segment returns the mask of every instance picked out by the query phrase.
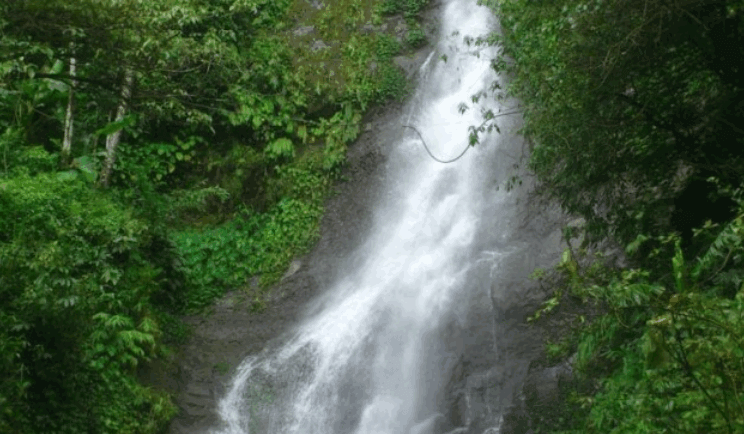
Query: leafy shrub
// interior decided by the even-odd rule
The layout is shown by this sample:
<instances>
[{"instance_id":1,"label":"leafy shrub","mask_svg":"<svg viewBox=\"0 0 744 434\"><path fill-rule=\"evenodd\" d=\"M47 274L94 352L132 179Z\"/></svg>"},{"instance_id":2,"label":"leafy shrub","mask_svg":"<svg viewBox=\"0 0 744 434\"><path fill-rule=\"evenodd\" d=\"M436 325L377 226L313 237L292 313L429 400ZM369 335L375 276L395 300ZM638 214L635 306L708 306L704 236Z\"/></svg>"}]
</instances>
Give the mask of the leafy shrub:
<instances>
[{"instance_id":1,"label":"leafy shrub","mask_svg":"<svg viewBox=\"0 0 744 434\"><path fill-rule=\"evenodd\" d=\"M427 40L426 35L422 29L418 27L410 29L406 36L406 43L410 46L414 48L419 48L427 44Z\"/></svg>"},{"instance_id":2,"label":"leafy shrub","mask_svg":"<svg viewBox=\"0 0 744 434\"><path fill-rule=\"evenodd\" d=\"M162 428L174 410L167 397L142 386L135 381L135 367L158 354L160 332L150 307L150 297L161 290L159 284L160 271L151 265L149 248L153 235L145 221L135 218L132 213L80 180L60 180L55 175L40 175L36 177L22 176L0 182L0 317L0 348L5 350L0 360L0 401L4 410L0 417L0 430L7 432L153 432Z\"/></svg>"},{"instance_id":3,"label":"leafy shrub","mask_svg":"<svg viewBox=\"0 0 744 434\"><path fill-rule=\"evenodd\" d=\"M386 34L382 34L377 37L375 54L379 60L388 60L395 56L400 52L401 48L400 44L396 38L392 36Z\"/></svg>"},{"instance_id":4,"label":"leafy shrub","mask_svg":"<svg viewBox=\"0 0 744 434\"><path fill-rule=\"evenodd\" d=\"M319 220L322 214L322 203L330 186L330 176L320 167L323 163L314 154L310 153L292 165L277 168L277 180L269 184L269 196L276 196L276 204L265 213L252 212L246 209L227 223L202 229L189 229L173 233L173 239L181 256L188 284L187 303L189 309L199 309L207 306L229 288L245 287L249 278L259 274L262 287L278 281L295 255L303 253L317 237ZM260 294L254 294L256 303L261 304Z\"/></svg>"},{"instance_id":5,"label":"leafy shrub","mask_svg":"<svg viewBox=\"0 0 744 434\"><path fill-rule=\"evenodd\" d=\"M392 15L400 13L403 13L406 18L411 18L418 14L428 3L428 0L383 0L378 6L380 15Z\"/></svg>"},{"instance_id":6,"label":"leafy shrub","mask_svg":"<svg viewBox=\"0 0 744 434\"><path fill-rule=\"evenodd\" d=\"M395 66L391 65L383 65L379 71L380 87L377 94L377 101L380 102L387 100L393 100L400 101L406 97L410 91L409 84L405 76L401 70Z\"/></svg>"},{"instance_id":7,"label":"leafy shrub","mask_svg":"<svg viewBox=\"0 0 744 434\"><path fill-rule=\"evenodd\" d=\"M292 141L286 138L280 138L268 144L264 150L264 152L269 160L275 162L284 159L285 161L289 160L295 156L295 149Z\"/></svg>"},{"instance_id":8,"label":"leafy shrub","mask_svg":"<svg viewBox=\"0 0 744 434\"><path fill-rule=\"evenodd\" d=\"M56 169L58 162L58 155L47 152L42 146L32 146L34 147L21 148L21 150L18 154L15 161L11 163L17 171L19 170L28 171L29 174L34 175L43 172L48 172Z\"/></svg>"},{"instance_id":9,"label":"leafy shrub","mask_svg":"<svg viewBox=\"0 0 744 434\"><path fill-rule=\"evenodd\" d=\"M284 199L265 214L247 214L222 225L202 230L188 230L174 234L174 240L182 255L189 285L187 299L189 309L199 309L207 306L229 288L246 287L248 278L260 274L262 286L276 282L297 253L306 249L317 236L317 226L322 210L320 206L308 204L297 199Z\"/></svg>"},{"instance_id":10,"label":"leafy shrub","mask_svg":"<svg viewBox=\"0 0 744 434\"><path fill-rule=\"evenodd\" d=\"M192 136L184 141L174 138L174 143L148 143L140 145L135 144L131 145L125 143L120 147L115 168L115 176L119 185L126 186L139 177L145 176L153 183L160 183L165 180L176 171L178 165L190 162L195 156L195 144L204 140L197 136Z\"/></svg>"},{"instance_id":11,"label":"leafy shrub","mask_svg":"<svg viewBox=\"0 0 744 434\"><path fill-rule=\"evenodd\" d=\"M583 382L589 386L585 395L575 395L567 409L575 413L548 427L548 432L571 430L589 433L619 432L656 433L672 427L677 432L731 433L744 431L744 415L742 389L744 385L744 344L739 331L744 328L744 271L744 209L722 229L703 228L717 234L709 249L691 263L686 262L677 236L665 237L659 242L673 244L673 256L669 258L670 272L660 280L653 281L651 272L641 269L619 270L602 270L600 279L566 269L573 295L603 306L607 312L579 330L571 339L548 347L550 354L565 356L567 347L576 347L575 365Z\"/></svg>"}]
</instances>

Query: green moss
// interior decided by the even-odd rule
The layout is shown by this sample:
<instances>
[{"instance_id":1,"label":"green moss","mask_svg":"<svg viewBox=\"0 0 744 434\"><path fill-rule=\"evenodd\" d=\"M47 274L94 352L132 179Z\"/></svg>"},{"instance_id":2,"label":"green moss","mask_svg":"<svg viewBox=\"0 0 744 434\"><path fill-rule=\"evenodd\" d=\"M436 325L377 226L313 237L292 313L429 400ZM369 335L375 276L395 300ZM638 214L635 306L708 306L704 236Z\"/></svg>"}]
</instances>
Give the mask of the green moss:
<instances>
[{"instance_id":1,"label":"green moss","mask_svg":"<svg viewBox=\"0 0 744 434\"><path fill-rule=\"evenodd\" d=\"M225 362L218 362L220 363L216 363L213 367L213 369L221 375L225 375L230 371L231 367L229 363Z\"/></svg>"}]
</instances>

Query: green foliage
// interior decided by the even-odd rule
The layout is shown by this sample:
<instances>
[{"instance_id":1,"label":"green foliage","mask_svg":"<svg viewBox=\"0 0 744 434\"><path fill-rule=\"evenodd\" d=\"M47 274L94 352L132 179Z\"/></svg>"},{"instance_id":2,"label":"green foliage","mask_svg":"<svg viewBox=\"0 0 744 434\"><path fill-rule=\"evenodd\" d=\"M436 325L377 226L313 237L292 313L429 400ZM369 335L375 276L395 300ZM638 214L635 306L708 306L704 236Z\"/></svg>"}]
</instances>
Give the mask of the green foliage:
<instances>
[{"instance_id":1,"label":"green foliage","mask_svg":"<svg viewBox=\"0 0 744 434\"><path fill-rule=\"evenodd\" d=\"M381 83L377 98L378 101L387 100L395 100L400 101L406 97L410 91L409 85L403 72L399 69L397 67L385 65L380 70L380 79Z\"/></svg>"},{"instance_id":2,"label":"green foliage","mask_svg":"<svg viewBox=\"0 0 744 434\"><path fill-rule=\"evenodd\" d=\"M558 363L567 358L570 354L572 347L572 343L571 339L561 339L556 342L552 342L548 341L545 346L546 353L548 360L552 363Z\"/></svg>"},{"instance_id":3,"label":"green foliage","mask_svg":"<svg viewBox=\"0 0 744 434\"><path fill-rule=\"evenodd\" d=\"M155 313L162 332L162 339L164 344L169 345L183 345L187 343L188 339L191 335L191 329L176 315L163 311L159 311Z\"/></svg>"},{"instance_id":4,"label":"green foliage","mask_svg":"<svg viewBox=\"0 0 744 434\"><path fill-rule=\"evenodd\" d=\"M295 153L295 149L293 145L291 140L284 138L280 138L270 143L264 150L264 152L270 161L277 161L283 159L290 159L294 157Z\"/></svg>"},{"instance_id":5,"label":"green foliage","mask_svg":"<svg viewBox=\"0 0 744 434\"><path fill-rule=\"evenodd\" d=\"M400 13L403 13L406 18L411 18L415 16L428 4L428 0L382 0L378 7L379 13L383 15L392 15Z\"/></svg>"},{"instance_id":6,"label":"green foliage","mask_svg":"<svg viewBox=\"0 0 744 434\"><path fill-rule=\"evenodd\" d=\"M219 187L210 187L198 188L194 188L185 190L176 190L171 193L170 211L172 214L172 219L177 220L183 216L183 214L190 212L203 213L211 203L223 203L230 199L230 193L224 189Z\"/></svg>"},{"instance_id":7,"label":"green foliage","mask_svg":"<svg viewBox=\"0 0 744 434\"><path fill-rule=\"evenodd\" d=\"M400 44L396 38L389 35L383 34L379 35L376 41L376 48L375 53L378 59L383 60L388 60L395 56L400 52L401 48Z\"/></svg>"},{"instance_id":8,"label":"green foliage","mask_svg":"<svg viewBox=\"0 0 744 434\"><path fill-rule=\"evenodd\" d=\"M483 41L501 46L504 56L493 61L494 69L509 76L508 87L497 97L513 97L522 103L525 133L531 146L530 167L536 174L542 191L561 204L564 210L586 220L583 236L587 244L609 238L625 246L631 266L618 270L606 267L601 259L591 262L569 250L558 267L566 280L566 295L592 304L590 309L606 313L588 321L568 341L550 345L550 354L561 354L566 346L576 350L575 365L580 372L580 387L560 419L540 428L544 432L619 433L731 433L744 431L744 368L741 336L743 308L741 177L744 167L741 151L744 93L740 72L742 55L744 34L744 15L739 1L724 0L651 3L644 1L580 1L482 0L499 14L502 32ZM559 307L560 293L533 316L533 320ZM715 202L722 197L738 203L738 214ZM691 189L696 182L705 187ZM691 242L686 230L695 234Z\"/></svg>"},{"instance_id":9,"label":"green foliage","mask_svg":"<svg viewBox=\"0 0 744 434\"><path fill-rule=\"evenodd\" d=\"M566 357L570 348L576 348L575 366L588 386L586 394L573 399L581 405L565 411L579 412L545 428L550 432L576 431L590 433L622 432L655 433L670 429L684 433L732 433L744 430L744 368L741 363L744 356L744 341L740 332L744 327L744 289L741 278L744 231L744 213L740 213L721 230L707 251L691 263L685 260L679 241L675 236L661 241L675 245L667 257L670 272L659 281L654 281L650 272L642 269L612 270L596 264L582 274L563 269L573 295L602 306L606 313L580 328L572 338L546 346L550 357Z\"/></svg>"},{"instance_id":10,"label":"green foliage","mask_svg":"<svg viewBox=\"0 0 744 434\"><path fill-rule=\"evenodd\" d=\"M276 180L268 186L270 196L276 198L276 204L265 212L261 213L245 210L225 224L201 229L190 229L174 233L173 238L182 259L188 282L187 304L189 309L200 309L207 306L227 289L248 286L248 280L253 276L260 276L260 283L263 288L278 281L294 257L306 251L317 237L319 220L322 213L322 205L330 185L330 178L323 168L324 158L317 152L308 154L292 165L278 167ZM262 293L253 293L254 308L262 305Z\"/></svg>"},{"instance_id":11,"label":"green foliage","mask_svg":"<svg viewBox=\"0 0 744 434\"><path fill-rule=\"evenodd\" d=\"M659 314L649 319L644 327L636 326L638 332L634 339L622 345L618 368L602 382L602 387L593 399L591 410L588 416L589 432L660 432L670 425L680 432L740 432L744 426L744 414L741 409L742 399L740 389L744 381L744 372L740 364L744 351L737 332L741 329L744 310L741 295L732 300L687 293L674 295L666 308L656 310ZM606 344L594 346L594 351L580 352L580 357L587 359L596 355L603 348L607 348ZM588 334L581 343L587 342L590 338Z\"/></svg>"},{"instance_id":12,"label":"green foliage","mask_svg":"<svg viewBox=\"0 0 744 434\"><path fill-rule=\"evenodd\" d=\"M0 426L6 432L78 432L92 429L97 432L152 432L163 427L174 410L167 397L149 390L135 382L135 368L157 354L160 331L152 313L150 297L162 290L159 281L160 271L151 265L151 244L154 236L145 221L137 219L131 212L77 179L59 180L57 176L47 174L34 177L23 175L0 182L0 287L0 314L4 319L0 328L0 344L5 350L0 369L4 381L0 387L0 400L3 404ZM137 408L150 408L148 412L138 413Z\"/></svg>"},{"instance_id":13,"label":"green foliage","mask_svg":"<svg viewBox=\"0 0 744 434\"><path fill-rule=\"evenodd\" d=\"M229 363L225 362L220 362L214 365L214 370L218 372L221 375L225 375L230 372L231 367Z\"/></svg>"},{"instance_id":14,"label":"green foliage","mask_svg":"<svg viewBox=\"0 0 744 434\"><path fill-rule=\"evenodd\" d=\"M294 199L284 199L265 214L251 214L236 218L225 224L210 229L185 231L174 234L174 241L182 255L189 288L187 295L189 309L199 309L207 306L229 288L246 286L249 277L260 274L262 286L277 282L295 254L303 252L317 236L318 219L322 212L322 208Z\"/></svg>"},{"instance_id":15,"label":"green foliage","mask_svg":"<svg viewBox=\"0 0 744 434\"><path fill-rule=\"evenodd\" d=\"M99 129L95 131L95 135L101 136L105 136L122 130L135 124L136 120L134 116L130 115L119 121L111 122Z\"/></svg>"},{"instance_id":16,"label":"green foliage","mask_svg":"<svg viewBox=\"0 0 744 434\"><path fill-rule=\"evenodd\" d=\"M13 174L18 175L22 174L34 175L39 173L52 171L57 167L58 161L58 156L50 153L40 146L27 147L22 148L16 153L15 158L8 163L13 169Z\"/></svg>"},{"instance_id":17,"label":"green foliage","mask_svg":"<svg viewBox=\"0 0 744 434\"><path fill-rule=\"evenodd\" d=\"M319 168L325 161L312 161L312 165L316 167L303 167L303 165L287 166L278 169L278 178L276 182L270 186L272 191L271 194L279 198L287 198L299 200L309 204L321 205L330 186L330 180ZM320 160L319 156L315 156L316 160Z\"/></svg>"},{"instance_id":18,"label":"green foliage","mask_svg":"<svg viewBox=\"0 0 744 434\"><path fill-rule=\"evenodd\" d=\"M582 215L587 220L588 234L594 240L611 233L626 245L640 233L654 235L668 232L672 204L689 178L716 176L725 184L737 186L744 163L739 152L744 137L737 126L743 121L740 107L744 95L738 73L739 63L726 63L720 53L728 46L726 58L739 58L740 47L732 48L730 41L743 39L742 11L727 0L661 3L606 1L573 1L535 2L527 0L484 1L497 9L504 35L490 38L503 47L506 57L493 62L497 69L510 73L508 93L521 101L524 111L524 133L530 137L532 148L530 165L547 189L569 212Z\"/></svg>"},{"instance_id":19,"label":"green foliage","mask_svg":"<svg viewBox=\"0 0 744 434\"><path fill-rule=\"evenodd\" d=\"M546 315L549 314L559 306L560 300L563 295L562 291L556 291L553 295L542 303L541 307L537 309L534 313L527 318L527 322L534 322Z\"/></svg>"},{"instance_id":20,"label":"green foliage","mask_svg":"<svg viewBox=\"0 0 744 434\"><path fill-rule=\"evenodd\" d=\"M204 137L192 135L183 140L178 136L173 137L170 143L124 143L120 146L116 163L114 185L124 187L141 181L145 181L154 185L160 185L165 182L172 182L180 174L175 171L180 167L186 167L196 158L198 145L204 144ZM135 135L136 131L130 130L130 134Z\"/></svg>"},{"instance_id":21,"label":"green foliage","mask_svg":"<svg viewBox=\"0 0 744 434\"><path fill-rule=\"evenodd\" d=\"M423 30L419 27L414 27L407 32L406 39L406 43L410 46L414 48L419 48L427 44L427 40L426 35Z\"/></svg>"},{"instance_id":22,"label":"green foliage","mask_svg":"<svg viewBox=\"0 0 744 434\"><path fill-rule=\"evenodd\" d=\"M347 145L358 136L363 111L372 104L402 97L407 82L391 60L402 48L394 38L362 33L362 27L375 17L373 0L337 0L333 6L304 14L330 48L317 51L298 43L291 30L299 20L287 12L305 8L305 2L286 0L164 0L123 2L111 0L33 0L0 4L0 378L0 431L18 433L47 432L160 433L174 411L168 397L137 382L135 371L166 352L162 342L183 344L189 333L176 314L205 307L227 288L244 288L252 277L260 276L261 288L251 293L254 309L265 305L265 287L279 280L292 259L306 251L315 239L325 197L344 164ZM387 3L410 18L418 13L425 2L418 0ZM94 188L106 161L115 161L108 189ZM115 154L106 150L105 144L114 132L122 137ZM61 155L65 133L72 132L70 154ZM128 99L121 96L128 76L133 80ZM118 113L125 102L125 116Z\"/></svg>"},{"instance_id":23,"label":"green foliage","mask_svg":"<svg viewBox=\"0 0 744 434\"><path fill-rule=\"evenodd\" d=\"M359 133L359 124L361 120L361 114L355 111L350 104L346 104L343 110L338 112L326 122L322 122L317 127L313 129L314 134L324 134L326 139L322 167L326 172L336 173L341 166L345 161L346 145L356 138Z\"/></svg>"}]
</instances>

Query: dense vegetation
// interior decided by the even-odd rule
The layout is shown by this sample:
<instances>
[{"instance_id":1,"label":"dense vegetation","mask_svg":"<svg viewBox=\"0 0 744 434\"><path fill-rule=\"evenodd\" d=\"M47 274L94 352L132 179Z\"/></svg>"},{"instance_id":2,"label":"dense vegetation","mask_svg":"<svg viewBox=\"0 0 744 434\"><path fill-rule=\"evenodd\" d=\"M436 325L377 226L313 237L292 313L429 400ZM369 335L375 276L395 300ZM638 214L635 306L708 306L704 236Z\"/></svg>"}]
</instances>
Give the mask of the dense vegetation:
<instances>
[{"instance_id":1,"label":"dense vegetation","mask_svg":"<svg viewBox=\"0 0 744 434\"><path fill-rule=\"evenodd\" d=\"M319 9L302 0L20 0L0 3L0 423L0 433L149 433L161 431L175 411L168 395L144 386L137 379L137 370L149 361L167 353L167 343L182 335L176 315L206 307L227 289L245 289L257 310L263 307L266 288L278 280L293 257L304 252L316 237L323 201L345 160L346 145L357 136L362 114L368 107L405 94L406 82L391 60L404 46L422 43L423 34L414 21L424 0L336 0ZM402 14L409 20L409 34L400 41L388 33L362 31L362 26L379 24L385 14ZM247 284L257 276L259 286Z\"/></svg>"},{"instance_id":2,"label":"dense vegetation","mask_svg":"<svg viewBox=\"0 0 744 434\"><path fill-rule=\"evenodd\" d=\"M371 105L405 93L405 81L390 59L405 45L418 46L425 36L412 20L405 40L361 28L391 13L414 19L425 0L335 0L321 10L302 0L16 0L0 5L0 433L148 433L161 431L175 410L167 395L137 382L137 369L167 352L166 344L179 334L175 315L207 306L228 288L245 288L257 310L265 303L265 289L280 278L287 264L315 240L323 200L344 162L345 146L357 136L362 113ZM524 132L532 144L530 168L538 175L542 190L587 222L581 230L566 231L566 239L582 239L558 267L565 277L565 291L546 304L545 316L563 296L579 299L602 314L576 318L577 332L548 348L555 357L575 353L580 384L557 418L545 418L540 432L653 433L744 433L744 204L741 191L744 168L744 4L739 0L482 0L500 14L503 32L485 41L502 45L506 56L493 64L511 78L506 91L524 104ZM620 270L607 267L590 246L608 237L625 246L631 266ZM247 284L258 276L259 287Z\"/></svg>"},{"instance_id":3,"label":"dense vegetation","mask_svg":"<svg viewBox=\"0 0 744 434\"><path fill-rule=\"evenodd\" d=\"M577 330L572 336L547 347L552 356L574 355L579 379L572 396L558 413L544 418L537 432L608 433L744 433L744 202L742 197L744 156L744 4L735 0L547 0L486 0L501 18L502 32L487 41L502 45L505 56L493 65L510 76L507 93L520 99L524 110L524 132L531 145L530 167L538 176L543 193L559 201L567 212L584 217L585 226L566 231L566 239L575 241L558 268L565 277L565 289L548 302L538 316L545 316L567 297L583 301L595 315L576 315ZM608 238L626 247L630 266L624 269L610 268L591 248L594 242Z\"/></svg>"}]
</instances>

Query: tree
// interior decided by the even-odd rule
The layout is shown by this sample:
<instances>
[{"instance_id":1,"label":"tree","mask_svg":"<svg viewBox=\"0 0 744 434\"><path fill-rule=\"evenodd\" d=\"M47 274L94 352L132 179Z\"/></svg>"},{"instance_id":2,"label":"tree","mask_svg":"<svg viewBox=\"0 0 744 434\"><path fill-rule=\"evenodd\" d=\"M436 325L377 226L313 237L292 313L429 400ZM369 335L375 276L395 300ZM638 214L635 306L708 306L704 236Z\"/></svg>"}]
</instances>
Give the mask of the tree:
<instances>
[{"instance_id":1,"label":"tree","mask_svg":"<svg viewBox=\"0 0 744 434\"><path fill-rule=\"evenodd\" d=\"M34 432L153 432L163 427L174 410L164 393L155 393L136 382L135 367L156 355L160 348L160 333L150 299L163 289L158 276L164 271L154 267L163 251L151 253L152 227L134 215L131 209L115 202L79 178L62 173L18 176L0 181L0 302L0 348L6 350L0 360L0 404L0 428L5 432L29 433ZM152 411L140 412L142 405Z\"/></svg>"},{"instance_id":2,"label":"tree","mask_svg":"<svg viewBox=\"0 0 744 434\"><path fill-rule=\"evenodd\" d=\"M69 163L71 152L74 133L74 104L75 98L74 94L76 70L76 60L74 56L69 58L69 75L71 79L69 86L64 128L64 133L61 154L62 159L65 164ZM71 49L74 55L74 44L71 44Z\"/></svg>"},{"instance_id":3,"label":"tree","mask_svg":"<svg viewBox=\"0 0 744 434\"><path fill-rule=\"evenodd\" d=\"M740 127L744 116L744 96L740 73L743 47L730 41L742 39L742 10L736 2L703 0L609 2L561 1L542 3L513 0L493 2L501 17L505 58L497 64L514 76L508 87L524 104L525 131L533 144L531 165L551 194L560 200L568 211L586 216L592 235L614 233L629 243L638 233L665 230L674 199L691 180L715 176L725 184L738 185L744 164L740 149L744 135Z\"/></svg>"},{"instance_id":4,"label":"tree","mask_svg":"<svg viewBox=\"0 0 744 434\"><path fill-rule=\"evenodd\" d=\"M129 102L131 98L134 84L134 73L130 70L126 70L122 87L120 100L116 112L114 122L116 130L108 134L106 138L106 154L103 168L100 177L100 184L105 187L108 187L109 183L116 159L116 152L120 142L124 120L127 113Z\"/></svg>"},{"instance_id":5,"label":"tree","mask_svg":"<svg viewBox=\"0 0 744 434\"><path fill-rule=\"evenodd\" d=\"M505 56L495 61L496 68L509 74L508 93L524 104L524 132L531 144L530 166L538 176L543 193L559 201L566 211L586 218L586 242L609 239L625 246L631 265L624 269L607 268L600 258L579 270L572 250L558 270L562 270L571 296L586 302L601 314L577 327L575 336L560 346L575 354L580 388L569 400L570 412L540 428L544 432L620 433L699 432L729 434L744 431L744 370L741 364L744 349L740 331L744 317L742 217L744 121L744 13L741 2L725 0L620 1L592 0L561 0L542 2L527 0L488 0L501 17L502 33L489 39L502 45Z\"/></svg>"}]
</instances>

